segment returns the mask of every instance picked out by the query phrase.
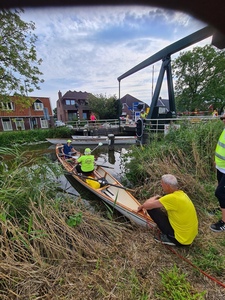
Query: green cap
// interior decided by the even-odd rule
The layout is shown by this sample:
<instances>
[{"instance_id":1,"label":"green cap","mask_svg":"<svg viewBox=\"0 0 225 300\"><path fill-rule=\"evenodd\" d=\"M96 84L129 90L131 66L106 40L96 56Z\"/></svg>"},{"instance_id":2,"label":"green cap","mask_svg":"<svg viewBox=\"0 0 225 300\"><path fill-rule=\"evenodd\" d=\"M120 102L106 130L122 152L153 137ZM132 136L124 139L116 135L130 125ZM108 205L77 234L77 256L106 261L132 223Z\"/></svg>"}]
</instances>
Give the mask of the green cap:
<instances>
[{"instance_id":1,"label":"green cap","mask_svg":"<svg viewBox=\"0 0 225 300\"><path fill-rule=\"evenodd\" d=\"M71 140L67 140L67 143L71 143L72 141Z\"/></svg>"},{"instance_id":2,"label":"green cap","mask_svg":"<svg viewBox=\"0 0 225 300\"><path fill-rule=\"evenodd\" d=\"M85 155L90 154L91 154L91 149L90 148L86 148L84 152Z\"/></svg>"}]
</instances>

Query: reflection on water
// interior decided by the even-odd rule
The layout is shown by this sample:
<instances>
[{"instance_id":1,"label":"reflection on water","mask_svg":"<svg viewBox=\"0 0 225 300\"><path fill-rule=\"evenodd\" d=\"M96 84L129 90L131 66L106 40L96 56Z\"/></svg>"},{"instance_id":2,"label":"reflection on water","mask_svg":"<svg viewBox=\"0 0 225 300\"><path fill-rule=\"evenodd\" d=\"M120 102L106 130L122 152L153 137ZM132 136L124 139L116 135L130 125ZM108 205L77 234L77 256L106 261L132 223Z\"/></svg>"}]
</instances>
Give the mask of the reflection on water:
<instances>
[{"instance_id":1,"label":"reflection on water","mask_svg":"<svg viewBox=\"0 0 225 300\"><path fill-rule=\"evenodd\" d=\"M73 195L78 196L79 196L79 192L73 187L69 181L66 175L61 175L57 180L59 183L59 188L60 188L66 192ZM72 177L71 175L70 177Z\"/></svg>"}]
</instances>

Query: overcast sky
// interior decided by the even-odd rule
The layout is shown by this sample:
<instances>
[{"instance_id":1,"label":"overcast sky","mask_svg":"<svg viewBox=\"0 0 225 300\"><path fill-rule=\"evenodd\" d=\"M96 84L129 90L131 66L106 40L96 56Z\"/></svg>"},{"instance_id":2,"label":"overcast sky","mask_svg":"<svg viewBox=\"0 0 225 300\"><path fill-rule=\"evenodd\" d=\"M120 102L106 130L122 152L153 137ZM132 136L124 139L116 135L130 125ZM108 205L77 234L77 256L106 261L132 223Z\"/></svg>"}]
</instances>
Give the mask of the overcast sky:
<instances>
[{"instance_id":1,"label":"overcast sky","mask_svg":"<svg viewBox=\"0 0 225 300\"><path fill-rule=\"evenodd\" d=\"M38 58L44 59L40 69L43 73L44 82L41 86L41 90L29 95L47 97L51 98L52 108L55 109L59 89L64 95L68 90L75 91L89 92L96 95L101 94L108 96L115 95L119 98L119 90L118 77L155 53L174 42L208 25L186 14L157 8L130 6L124 7L98 7L80 8L76 7L60 8L25 9L25 13L20 17L27 22L33 21L37 27L34 33L39 37L36 46ZM128 93L150 105L152 94L161 64L161 62L154 64L154 73L152 65L126 78L121 81L121 97ZM161 96L167 99L166 83L161 90ZM194 46L207 44L211 43L211 37ZM173 54L172 59L177 56ZM190 47L183 50L190 50Z\"/></svg>"}]
</instances>

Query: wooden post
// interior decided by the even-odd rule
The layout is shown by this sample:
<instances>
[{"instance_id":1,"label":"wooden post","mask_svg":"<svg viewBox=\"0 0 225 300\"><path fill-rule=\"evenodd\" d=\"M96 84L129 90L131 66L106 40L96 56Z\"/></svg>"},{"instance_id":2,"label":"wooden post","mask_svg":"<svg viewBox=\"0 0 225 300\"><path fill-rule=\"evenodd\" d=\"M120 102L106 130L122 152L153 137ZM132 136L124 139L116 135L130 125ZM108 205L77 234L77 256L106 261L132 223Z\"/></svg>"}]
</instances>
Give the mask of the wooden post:
<instances>
[{"instance_id":1,"label":"wooden post","mask_svg":"<svg viewBox=\"0 0 225 300\"><path fill-rule=\"evenodd\" d=\"M108 144L109 150L114 150L114 141L115 137L114 134L108 134L108 140L109 140Z\"/></svg>"}]
</instances>

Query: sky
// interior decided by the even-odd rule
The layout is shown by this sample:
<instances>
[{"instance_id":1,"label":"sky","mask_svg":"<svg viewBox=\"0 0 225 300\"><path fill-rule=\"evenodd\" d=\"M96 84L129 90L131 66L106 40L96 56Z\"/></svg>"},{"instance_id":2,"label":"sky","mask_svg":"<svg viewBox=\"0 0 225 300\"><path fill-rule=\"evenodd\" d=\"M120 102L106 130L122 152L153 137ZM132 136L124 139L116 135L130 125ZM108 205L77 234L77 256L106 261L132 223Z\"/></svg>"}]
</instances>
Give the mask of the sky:
<instances>
[{"instance_id":1,"label":"sky","mask_svg":"<svg viewBox=\"0 0 225 300\"><path fill-rule=\"evenodd\" d=\"M208 25L184 13L159 8L138 6L120 6L106 7L86 7L36 8L25 8L21 18L27 22L34 21L36 28L34 32L38 38L36 44L37 58L44 60L39 68L43 74L41 78L45 80L40 86L41 90L34 91L30 96L37 97L50 97L52 109L56 108L56 102L58 98L58 90L64 95L68 90L87 92L96 95L102 94L107 97L114 96L119 97L119 84L117 78L138 64L167 46L188 35ZM153 65L147 67L127 77L121 81L120 97L129 94L150 105L152 96L161 65L161 60ZM190 50L194 47L211 43L211 37L201 42L183 50L184 51ZM159 95L163 98L168 98L166 85L165 81ZM172 55L172 59L176 58L180 53Z\"/></svg>"}]
</instances>

